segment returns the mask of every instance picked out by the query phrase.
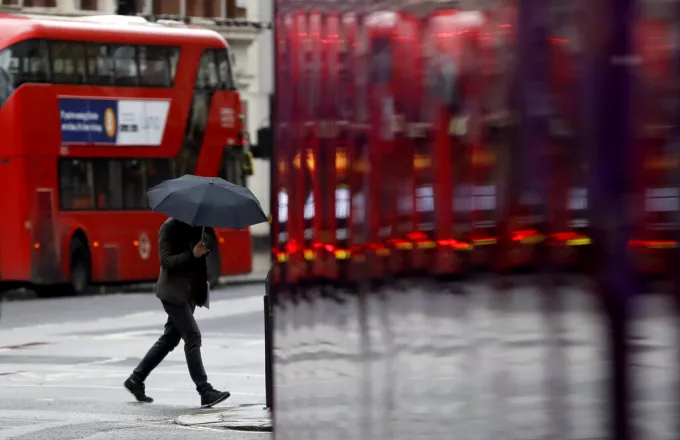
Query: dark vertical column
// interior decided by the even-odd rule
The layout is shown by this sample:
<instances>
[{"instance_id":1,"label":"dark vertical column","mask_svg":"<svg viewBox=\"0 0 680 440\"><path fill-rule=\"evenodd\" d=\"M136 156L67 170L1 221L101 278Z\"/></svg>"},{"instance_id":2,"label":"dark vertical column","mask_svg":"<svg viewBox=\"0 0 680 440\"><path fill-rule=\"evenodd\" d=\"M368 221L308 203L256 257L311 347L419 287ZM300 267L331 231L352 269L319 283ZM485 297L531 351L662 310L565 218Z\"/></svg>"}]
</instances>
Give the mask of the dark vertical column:
<instances>
[{"instance_id":1,"label":"dark vertical column","mask_svg":"<svg viewBox=\"0 0 680 440\"><path fill-rule=\"evenodd\" d=\"M635 290L628 245L632 228L631 209L633 176L631 163L633 144L631 105L632 70L635 60L633 42L636 0L598 0L590 3L591 10L583 13L594 15L591 29L584 41L591 45L588 56L593 75L592 96L586 106L592 108L592 122L589 128L591 154L589 191L594 240L596 251L596 276L609 324L609 343L611 359L609 398L611 407L610 422L610 438L614 440L633 440L631 417L631 388L627 336L630 317L629 305Z\"/></svg>"},{"instance_id":2,"label":"dark vertical column","mask_svg":"<svg viewBox=\"0 0 680 440\"><path fill-rule=\"evenodd\" d=\"M537 225L539 232L548 237L555 227L549 223L550 204L558 202L549 198L550 179L556 178L551 169L554 163L551 157L552 142L549 132L549 123L554 111L550 87L550 22L555 4L549 0L521 0L518 12L518 29L521 106L522 119L520 148L522 179L519 197L530 197L529 214L541 217ZM544 380L542 387L548 402L546 408L549 434L553 439L568 438L567 412L565 407L567 363L565 347L561 339L562 327L562 306L559 289L556 284L556 274L551 259L551 247L547 238L536 248L536 282L541 294L541 308L547 345L543 358Z\"/></svg>"},{"instance_id":3,"label":"dark vertical column","mask_svg":"<svg viewBox=\"0 0 680 440\"><path fill-rule=\"evenodd\" d=\"M117 0L117 8L116 13L119 15L135 15L137 10L136 3L142 0Z\"/></svg>"},{"instance_id":4,"label":"dark vertical column","mask_svg":"<svg viewBox=\"0 0 680 440\"><path fill-rule=\"evenodd\" d=\"M267 293L263 296L264 316L265 348L265 374L266 408L273 409L273 394L274 390L273 385L273 329L271 324L272 316L272 311L269 293L269 288L267 288ZM268 275L267 280L268 284L270 280Z\"/></svg>"},{"instance_id":5,"label":"dark vertical column","mask_svg":"<svg viewBox=\"0 0 680 440\"><path fill-rule=\"evenodd\" d=\"M680 266L680 247L676 247L673 251L673 259L671 260L674 268L674 287L673 291L674 295L676 328L676 333L675 348L677 357L675 366L676 372L675 376L676 380L675 415L680 411L680 270L676 270ZM673 153L676 157L680 157L680 89L677 78L680 76L680 48L675 44L675 51L672 55L673 58L671 67L675 73L675 84L674 95L676 116L674 131L674 137L673 141L674 149ZM675 19L671 25L676 27L673 31L678 32L680 25L680 2L675 1L673 5L675 8L674 13ZM680 211L675 213L675 240L680 242ZM680 173L676 173L674 183L680 193ZM675 427L677 432L680 432L680 417L676 417Z\"/></svg>"},{"instance_id":6,"label":"dark vertical column","mask_svg":"<svg viewBox=\"0 0 680 440\"><path fill-rule=\"evenodd\" d=\"M272 19L273 28L271 33L273 60L273 78L274 92L269 96L270 126L270 245L269 249L272 260L272 264L266 280L265 304L265 332L269 334L269 344L266 348L265 373L269 378L266 384L266 405L272 413L272 426L276 425L275 412L274 350L275 328L274 323L275 315L273 306L276 302L276 291L279 287L277 281L281 273L274 271L274 265L278 265L277 256L279 235L279 192L278 145L276 141L279 137L277 133L279 126L278 114L276 100L277 86L279 82L276 77L278 71L277 67L279 63L279 25L280 0L272 0ZM276 434L272 433L273 438L276 438Z\"/></svg>"}]
</instances>

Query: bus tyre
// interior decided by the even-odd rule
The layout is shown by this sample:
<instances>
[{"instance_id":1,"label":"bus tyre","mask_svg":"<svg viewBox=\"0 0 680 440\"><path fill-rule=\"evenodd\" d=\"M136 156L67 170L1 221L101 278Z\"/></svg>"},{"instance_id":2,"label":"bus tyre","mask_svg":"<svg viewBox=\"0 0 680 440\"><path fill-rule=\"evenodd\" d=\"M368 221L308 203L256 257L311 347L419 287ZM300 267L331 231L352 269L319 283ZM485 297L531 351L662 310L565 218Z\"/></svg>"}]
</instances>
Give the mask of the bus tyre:
<instances>
[{"instance_id":1,"label":"bus tyre","mask_svg":"<svg viewBox=\"0 0 680 440\"><path fill-rule=\"evenodd\" d=\"M77 238L71 240L70 253L70 268L69 277L70 285L69 287L72 294L81 295L87 293L90 284L91 274L91 269L90 254L87 245Z\"/></svg>"},{"instance_id":2,"label":"bus tyre","mask_svg":"<svg viewBox=\"0 0 680 440\"><path fill-rule=\"evenodd\" d=\"M210 251L206 259L207 269L207 279L211 289L215 288L218 284L221 271L221 261L217 241L211 230L207 235L207 246Z\"/></svg>"}]
</instances>

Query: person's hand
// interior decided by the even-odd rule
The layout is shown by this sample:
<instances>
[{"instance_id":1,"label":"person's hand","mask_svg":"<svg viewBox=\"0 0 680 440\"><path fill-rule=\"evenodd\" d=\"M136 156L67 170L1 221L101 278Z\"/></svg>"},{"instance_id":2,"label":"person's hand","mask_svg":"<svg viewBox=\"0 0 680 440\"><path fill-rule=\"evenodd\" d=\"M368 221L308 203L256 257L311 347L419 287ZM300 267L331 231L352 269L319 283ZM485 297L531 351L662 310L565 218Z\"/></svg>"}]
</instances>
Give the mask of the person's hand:
<instances>
[{"instance_id":1,"label":"person's hand","mask_svg":"<svg viewBox=\"0 0 680 440\"><path fill-rule=\"evenodd\" d=\"M194 257L199 258L203 256L208 253L208 250L205 243L201 241L193 248L193 253Z\"/></svg>"}]
</instances>

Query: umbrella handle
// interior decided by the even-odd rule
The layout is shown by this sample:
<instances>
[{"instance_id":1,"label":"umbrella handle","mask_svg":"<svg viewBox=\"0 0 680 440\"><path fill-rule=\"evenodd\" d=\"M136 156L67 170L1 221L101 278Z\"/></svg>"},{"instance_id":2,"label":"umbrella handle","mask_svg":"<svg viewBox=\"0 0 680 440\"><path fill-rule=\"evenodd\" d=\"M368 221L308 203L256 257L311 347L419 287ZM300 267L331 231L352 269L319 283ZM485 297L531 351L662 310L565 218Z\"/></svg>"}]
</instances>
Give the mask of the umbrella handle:
<instances>
[{"instance_id":1,"label":"umbrella handle","mask_svg":"<svg viewBox=\"0 0 680 440\"><path fill-rule=\"evenodd\" d=\"M205 227L202 227L202 232L201 241L205 243Z\"/></svg>"}]
</instances>

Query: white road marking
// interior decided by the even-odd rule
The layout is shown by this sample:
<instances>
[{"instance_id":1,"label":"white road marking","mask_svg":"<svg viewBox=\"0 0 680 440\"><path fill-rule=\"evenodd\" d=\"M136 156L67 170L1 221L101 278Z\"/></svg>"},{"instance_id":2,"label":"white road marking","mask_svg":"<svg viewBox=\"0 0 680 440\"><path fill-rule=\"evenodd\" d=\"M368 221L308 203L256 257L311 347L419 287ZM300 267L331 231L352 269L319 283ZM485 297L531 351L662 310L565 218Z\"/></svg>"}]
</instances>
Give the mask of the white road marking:
<instances>
[{"instance_id":1,"label":"white road marking","mask_svg":"<svg viewBox=\"0 0 680 440\"><path fill-rule=\"evenodd\" d=\"M220 429L207 427L193 426L188 426L178 425L176 424L172 426L182 429L190 430L203 431L207 431L224 432L224 429Z\"/></svg>"},{"instance_id":2,"label":"white road marking","mask_svg":"<svg viewBox=\"0 0 680 440\"><path fill-rule=\"evenodd\" d=\"M126 358L121 358L113 357L115 358L110 358L105 360L89 362L76 364L74 365L78 366L98 365L102 365L116 363L121 362L126 360Z\"/></svg>"},{"instance_id":3,"label":"white road marking","mask_svg":"<svg viewBox=\"0 0 680 440\"><path fill-rule=\"evenodd\" d=\"M251 346L252 345L263 345L265 341L263 339L259 339L259 340L248 341L243 343L243 345Z\"/></svg>"}]
</instances>

